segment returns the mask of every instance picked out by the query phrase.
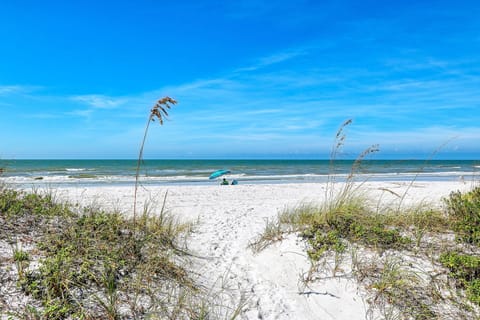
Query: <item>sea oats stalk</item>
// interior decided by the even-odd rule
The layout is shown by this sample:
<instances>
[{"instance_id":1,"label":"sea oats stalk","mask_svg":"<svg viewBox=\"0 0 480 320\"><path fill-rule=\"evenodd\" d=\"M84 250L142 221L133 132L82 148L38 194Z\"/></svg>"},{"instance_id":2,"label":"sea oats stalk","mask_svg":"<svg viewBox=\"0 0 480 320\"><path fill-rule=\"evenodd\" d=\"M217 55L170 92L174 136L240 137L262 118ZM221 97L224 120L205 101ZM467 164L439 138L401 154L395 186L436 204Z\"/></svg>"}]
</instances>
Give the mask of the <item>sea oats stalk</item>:
<instances>
[{"instance_id":1,"label":"sea oats stalk","mask_svg":"<svg viewBox=\"0 0 480 320\"><path fill-rule=\"evenodd\" d=\"M346 133L345 135L344 129L352 123L352 119L347 119L349 120L344 121L340 127L337 131L332 148L330 156L329 169L329 173L327 181L327 186L325 189L325 200L332 200L334 193L334 187L336 180L336 176L337 178L336 172L335 163L339 153L340 153L343 146L346 138Z\"/></svg>"},{"instance_id":2,"label":"sea oats stalk","mask_svg":"<svg viewBox=\"0 0 480 320\"><path fill-rule=\"evenodd\" d=\"M376 144L369 147L362 152L355 160L348 175L345 180L345 183L340 188L336 188L336 184L338 176L336 166L336 161L342 150L345 143L346 137L345 129L353 123L352 119L348 119L342 123L336 134L330 155L329 172L325 190L325 199L328 210L333 212L351 200L350 198L355 195L357 191L365 181L356 186L355 181L355 177L361 167L362 162L369 156L379 151L379 145Z\"/></svg>"},{"instance_id":3,"label":"sea oats stalk","mask_svg":"<svg viewBox=\"0 0 480 320\"><path fill-rule=\"evenodd\" d=\"M133 214L133 221L135 226L136 218L136 212L137 196L139 177L140 164L141 164L143 158L143 154L144 146L148 132L149 127L150 123L157 119L160 125L163 125L164 120L168 115L167 109L170 109L172 104L173 105L177 104L177 101L167 96L165 98L159 99L150 111L147 123L145 128L144 135L141 145L138 158L135 179L134 201Z\"/></svg>"}]
</instances>

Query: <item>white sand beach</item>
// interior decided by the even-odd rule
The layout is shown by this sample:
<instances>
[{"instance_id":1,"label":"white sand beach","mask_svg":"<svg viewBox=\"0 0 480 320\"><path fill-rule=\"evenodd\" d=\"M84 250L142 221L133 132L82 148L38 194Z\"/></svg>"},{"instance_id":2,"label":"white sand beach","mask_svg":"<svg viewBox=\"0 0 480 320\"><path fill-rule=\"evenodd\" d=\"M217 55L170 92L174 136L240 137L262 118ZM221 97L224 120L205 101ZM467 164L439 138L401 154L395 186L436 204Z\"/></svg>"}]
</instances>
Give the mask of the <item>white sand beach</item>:
<instances>
[{"instance_id":1,"label":"white sand beach","mask_svg":"<svg viewBox=\"0 0 480 320\"><path fill-rule=\"evenodd\" d=\"M212 185L206 186L148 186L139 188L138 204L148 203L160 210L164 197L167 191L166 209L181 220L195 222L194 230L188 241L188 248L199 258L191 268L199 275L199 280L207 287L222 293L221 299L226 306L237 308L243 298L241 319L364 319L369 307L363 291L351 278L330 278L315 283L307 288L300 279L310 266L305 250L305 245L297 236L292 235L256 254L247 246L263 232L267 221L275 219L282 210L307 203L321 203L325 197L325 184L262 184L227 186ZM473 185L462 181L440 182L423 182L367 182L362 187L374 202L391 203L397 198L393 193L401 195L405 193L404 205L423 202L441 206L441 198L456 190L469 190ZM132 213L133 187L102 187L59 188L55 192L59 198L83 205L95 205L121 211L128 215Z\"/></svg>"}]
</instances>

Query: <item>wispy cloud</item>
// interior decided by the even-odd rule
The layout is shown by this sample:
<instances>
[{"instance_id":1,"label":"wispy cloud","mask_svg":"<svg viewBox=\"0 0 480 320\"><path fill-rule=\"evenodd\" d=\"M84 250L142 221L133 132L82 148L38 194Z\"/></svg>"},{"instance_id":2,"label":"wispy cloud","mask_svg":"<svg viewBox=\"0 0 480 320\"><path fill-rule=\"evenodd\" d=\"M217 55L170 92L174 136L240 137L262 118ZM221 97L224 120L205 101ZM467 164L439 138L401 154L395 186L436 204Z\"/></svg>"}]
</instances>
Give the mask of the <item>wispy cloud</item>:
<instances>
[{"instance_id":1,"label":"wispy cloud","mask_svg":"<svg viewBox=\"0 0 480 320\"><path fill-rule=\"evenodd\" d=\"M84 109L82 110L73 110L66 113L67 115L71 116L90 117L92 115L93 111L92 109Z\"/></svg>"},{"instance_id":2,"label":"wispy cloud","mask_svg":"<svg viewBox=\"0 0 480 320\"><path fill-rule=\"evenodd\" d=\"M279 63L293 59L303 55L307 55L307 50L302 48L298 49L284 52L277 53L270 56L264 57L260 59L259 60L257 64L258 67L263 67Z\"/></svg>"},{"instance_id":3,"label":"wispy cloud","mask_svg":"<svg viewBox=\"0 0 480 320\"><path fill-rule=\"evenodd\" d=\"M80 95L71 97L72 100L80 102L92 107L100 109L114 109L125 103L127 99L123 98L111 97L103 95L98 95L93 94L89 95Z\"/></svg>"},{"instance_id":4,"label":"wispy cloud","mask_svg":"<svg viewBox=\"0 0 480 320\"><path fill-rule=\"evenodd\" d=\"M298 48L296 49L291 49L286 51L273 54L268 56L262 57L255 61L249 66L242 67L234 71L239 73L249 71L253 71L273 65L288 61L296 58L300 56L307 55L309 50L306 48Z\"/></svg>"},{"instance_id":5,"label":"wispy cloud","mask_svg":"<svg viewBox=\"0 0 480 320\"><path fill-rule=\"evenodd\" d=\"M407 130L390 130L387 135L384 131L376 130L370 127L360 126L352 128L350 136L357 143L379 143L382 149L402 148L405 149L423 149L427 151L432 152L439 148L449 149L453 145L460 145L474 147L476 141L480 135L480 128L472 127L464 127L460 128L455 126L450 126L426 125L426 126L415 128L410 128Z\"/></svg>"},{"instance_id":6,"label":"wispy cloud","mask_svg":"<svg viewBox=\"0 0 480 320\"><path fill-rule=\"evenodd\" d=\"M45 120L50 119L57 119L64 118L65 115L64 114L54 113L28 113L30 114L25 114L25 117L31 119Z\"/></svg>"},{"instance_id":7,"label":"wispy cloud","mask_svg":"<svg viewBox=\"0 0 480 320\"><path fill-rule=\"evenodd\" d=\"M13 93L18 92L22 90L22 87L18 86L0 86L0 95L4 95Z\"/></svg>"},{"instance_id":8,"label":"wispy cloud","mask_svg":"<svg viewBox=\"0 0 480 320\"><path fill-rule=\"evenodd\" d=\"M275 109L265 109L253 110L246 112L247 115L256 116L256 115L277 114L284 112L284 110L283 110L279 108Z\"/></svg>"},{"instance_id":9,"label":"wispy cloud","mask_svg":"<svg viewBox=\"0 0 480 320\"><path fill-rule=\"evenodd\" d=\"M42 87L36 86L15 85L0 85L0 96L3 96L17 94L28 93L41 88Z\"/></svg>"}]
</instances>

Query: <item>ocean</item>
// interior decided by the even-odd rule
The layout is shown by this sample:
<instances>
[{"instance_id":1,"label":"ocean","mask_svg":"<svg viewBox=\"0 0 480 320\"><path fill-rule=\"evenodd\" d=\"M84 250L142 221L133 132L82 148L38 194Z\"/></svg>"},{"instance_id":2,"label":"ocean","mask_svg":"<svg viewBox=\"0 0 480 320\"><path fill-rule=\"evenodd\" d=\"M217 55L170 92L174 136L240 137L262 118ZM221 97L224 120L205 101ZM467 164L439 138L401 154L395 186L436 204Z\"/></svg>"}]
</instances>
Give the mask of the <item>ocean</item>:
<instances>
[{"instance_id":1,"label":"ocean","mask_svg":"<svg viewBox=\"0 0 480 320\"><path fill-rule=\"evenodd\" d=\"M480 173L480 160L363 160L358 167L353 160L338 160L333 163L329 160L145 160L141 163L139 181L144 185L163 185L176 184L200 185L219 184L218 179L210 181L209 176L214 170L223 169L232 171L225 177L229 180L235 179L241 184L274 183L298 183L325 182L334 175L337 182L346 179L354 166L355 179L361 181L365 180L374 181L410 181L414 179L418 181L428 181L439 180L448 181L461 179L466 181L477 180ZM137 160L0 160L0 181L16 186L50 186L48 187L103 185L134 185L137 164Z\"/></svg>"}]
</instances>

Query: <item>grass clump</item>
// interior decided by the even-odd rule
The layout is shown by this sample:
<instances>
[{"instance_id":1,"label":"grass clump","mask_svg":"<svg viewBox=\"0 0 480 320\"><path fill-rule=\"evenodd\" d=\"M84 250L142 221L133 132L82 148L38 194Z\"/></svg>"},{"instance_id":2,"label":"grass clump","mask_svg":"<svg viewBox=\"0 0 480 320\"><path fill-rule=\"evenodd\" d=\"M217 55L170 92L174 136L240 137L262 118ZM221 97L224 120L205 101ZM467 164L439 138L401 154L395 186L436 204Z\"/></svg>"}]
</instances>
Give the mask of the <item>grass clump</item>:
<instances>
[{"instance_id":1,"label":"grass clump","mask_svg":"<svg viewBox=\"0 0 480 320\"><path fill-rule=\"evenodd\" d=\"M0 211L3 216L10 217L19 217L27 215L32 216L67 216L72 214L67 205L56 202L52 194L28 193L22 191L10 189L0 185L0 191L1 195L0 200Z\"/></svg>"},{"instance_id":2,"label":"grass clump","mask_svg":"<svg viewBox=\"0 0 480 320\"><path fill-rule=\"evenodd\" d=\"M24 279L25 275L25 271L28 267L31 259L30 254L26 251L19 248L14 248L13 251L13 259L15 263L18 276L20 280Z\"/></svg>"},{"instance_id":3,"label":"grass clump","mask_svg":"<svg viewBox=\"0 0 480 320\"><path fill-rule=\"evenodd\" d=\"M182 245L191 225L177 223L167 212L161 211L156 217L145 212L135 222L118 213L91 208L74 211L66 205L55 203L52 196L26 193L3 188L0 191L0 205L1 239L15 242L19 239L29 239L29 248L12 250L12 262L17 265L19 286L31 301L19 317L31 317L40 319L89 319L93 318L112 319L141 319L145 318L178 319L205 319L209 311L208 299L203 289L197 286L184 265L188 264L188 254Z\"/></svg>"},{"instance_id":4,"label":"grass clump","mask_svg":"<svg viewBox=\"0 0 480 320\"><path fill-rule=\"evenodd\" d=\"M309 242L310 247L308 254L314 260L319 260L326 251L332 250L338 253L345 252L348 243L357 243L366 246L384 250L391 248L401 248L411 243L409 238L402 236L399 230L384 224L384 218L380 215L369 211L365 207L361 207L345 203L345 208L338 208L332 212L325 212L319 211L316 215L312 217L313 223L300 235Z\"/></svg>"},{"instance_id":5,"label":"grass clump","mask_svg":"<svg viewBox=\"0 0 480 320\"><path fill-rule=\"evenodd\" d=\"M399 318L403 319L407 318L428 320L437 318L435 313L431 310L431 304L423 298L419 292L426 289L423 285L421 277L415 272L409 269L401 259L397 257L388 255L385 259L381 267L376 270L376 274L372 278L372 282L368 287L373 290L373 296L371 299L371 304L377 304L386 318L390 318L394 319Z\"/></svg>"},{"instance_id":6,"label":"grass clump","mask_svg":"<svg viewBox=\"0 0 480 320\"><path fill-rule=\"evenodd\" d=\"M325 252L333 251L342 254L347 248L349 243L357 243L365 246L383 250L391 248L399 249L411 244L411 239L401 234L401 229L393 224L388 224L388 217L370 209L367 201L364 197L351 196L345 197L334 205L328 204L319 207L309 206L300 206L291 211L287 210L278 216L278 221L269 221L263 234L251 246L258 251L272 243L284 239L283 233L299 232L300 236L306 240L309 245L308 255L314 260L319 260Z\"/></svg>"},{"instance_id":7,"label":"grass clump","mask_svg":"<svg viewBox=\"0 0 480 320\"><path fill-rule=\"evenodd\" d=\"M431 319L439 317L447 312L458 315L472 315L474 311L451 309L451 305L447 303L451 298L457 306L462 303L462 298L457 297L443 298L441 292L449 291L449 286L446 280L438 280L437 261L430 265L423 260L438 261L439 249L438 244L432 251L430 241L442 238L442 235L450 233L451 217L439 210L426 207L409 208L404 211L372 208L370 200L352 193L334 205L308 206L300 206L292 210L288 210L280 214L277 222L269 222L274 226L275 236L269 234L267 238L260 238L256 243L264 247L273 242L283 239L285 233L296 232L307 244L307 255L311 262L311 269L304 275L303 280L306 284L316 280L322 280L322 274L328 279L332 277L325 272L331 270L334 277L354 278L367 289L369 308L366 313L373 318L375 313L386 319ZM473 282L465 289L471 301L475 302L474 295L480 282Z\"/></svg>"},{"instance_id":8,"label":"grass clump","mask_svg":"<svg viewBox=\"0 0 480 320\"><path fill-rule=\"evenodd\" d=\"M174 254L180 252L176 248L173 240L181 230L167 228L157 220L144 219L143 232L133 233L133 222L126 220L119 214L93 211L79 217L60 230L51 230L39 244L39 248L45 252L46 256L38 270L30 274L22 285L28 293L34 294L38 298L44 298L47 305L53 300L59 306L70 313L80 312L88 307L82 302L78 303L78 291L89 292L95 300L87 302L96 304L110 316L117 314L116 309L121 305L120 292L129 300L137 292L155 287L154 280L170 282L174 285L190 288L195 288L185 270L177 265L173 260ZM139 280L143 280L141 286Z\"/></svg>"}]
</instances>

